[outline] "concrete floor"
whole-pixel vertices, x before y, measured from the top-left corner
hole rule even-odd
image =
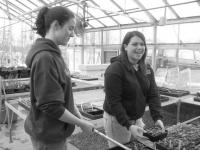
[[[6,124],[0,124],[0,150],[33,150],[32,147],[32,145],[28,135],[25,133],[24,128],[24,120],[18,118],[17,122],[12,124],[12,141],[14,142],[10,142],[10,140],[9,129],[8,129]],[[103,126],[103,122],[102,119],[92,120],[93,121],[86,119],[95,125],[98,128]],[[69,143],[68,144],[68,150],[78,150],[76,147]],[[76,127],[76,128],[73,134],[78,134],[76,133],[82,132],[80,128]]]
[[[12,129],[12,141],[14,142],[10,142],[10,140],[9,129],[8,129],[6,124],[0,124],[0,150],[33,150],[31,142],[28,135],[25,133],[24,128],[24,121],[19,119],[18,119],[16,123],[13,124]],[[69,150],[79,150],[68,142],[68,146],[67,144]],[[76,133],[81,131],[77,129],[76,132]]]

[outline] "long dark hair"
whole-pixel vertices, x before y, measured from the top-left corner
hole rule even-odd
[[[41,8],[41,10],[39,12],[35,23],[36,27],[34,29],[38,32],[36,33],[40,35],[44,38],[49,29],[52,22],[56,20],[57,20],[60,25],[63,26],[65,22],[72,18],[76,17],[75,16],[73,12],[67,8],[62,6],[56,6],[51,8],[45,7]]]
[[[138,62],[138,64],[143,74],[146,74],[146,68],[145,61],[147,53],[147,49],[145,37],[144,36],[141,32],[137,31],[130,31],[132,32],[127,32],[123,40],[120,51],[121,51],[122,54],[126,54],[127,56],[127,53],[125,49],[125,44],[128,45],[130,41],[131,38],[135,36],[139,37],[140,38],[141,38],[144,43],[145,49],[145,51],[142,57]]]

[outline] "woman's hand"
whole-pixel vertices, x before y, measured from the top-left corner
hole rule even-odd
[[[161,120],[157,120],[155,123],[155,125],[160,127],[164,133],[165,129],[163,122]]]
[[[144,129],[145,125],[142,119],[143,118],[139,118],[138,120],[137,118],[135,125],[136,125]]]
[[[87,121],[83,120],[81,120],[80,128],[85,132],[89,132],[87,133],[93,132],[93,131],[95,127],[93,124]]]
[[[144,130],[144,129],[136,125],[131,125],[129,129],[130,130],[133,137],[137,139],[138,138],[149,139],[145,137],[144,138],[143,133],[147,132]]]

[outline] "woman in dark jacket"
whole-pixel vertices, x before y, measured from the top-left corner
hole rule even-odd
[[[127,33],[124,38],[123,42],[121,46],[121,54],[117,57],[111,59],[111,64],[107,69],[105,73],[105,95],[106,93],[105,101],[103,106],[104,110],[104,124],[105,130],[107,135],[112,138],[121,143],[126,143],[130,141],[131,135],[136,138],[144,138],[143,135],[144,129],[143,131],[144,124],[142,120],[142,117],[145,111],[146,104],[148,104],[150,109],[151,115],[156,125],[160,126],[164,131],[164,126],[162,120],[161,122],[162,117],[160,113],[161,105],[159,98],[158,90],[156,85],[153,71],[150,65],[145,64],[145,60],[147,52],[147,49],[144,35],[137,31],[133,31]],[[109,147],[113,147],[117,145],[108,141],[109,143]]]
[[[34,150],[66,150],[66,140],[73,132],[76,125],[80,126],[83,131],[91,132],[94,126],[88,122],[82,119],[80,114],[74,103],[71,84],[70,73],[62,57],[61,52],[58,46],[61,45],[66,45],[70,38],[74,36],[75,21],[73,12],[66,8],[61,6],[55,6],[57,7],[49,8],[45,7],[41,9],[37,17],[36,23],[36,27],[37,33],[43,38],[38,38],[32,47],[27,56],[26,61],[27,66],[31,69],[31,93],[30,97],[31,101],[31,109],[29,114],[25,122],[25,131],[30,135]]]

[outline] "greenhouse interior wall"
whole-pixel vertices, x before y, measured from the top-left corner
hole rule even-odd
[[[110,64],[110,58],[120,54],[120,45],[125,34],[129,31],[137,30],[143,32],[146,38],[148,50],[147,62],[153,66],[157,80],[159,86],[166,86],[172,88],[194,90],[200,88],[200,80],[197,78],[200,73],[199,67],[200,61],[200,33],[198,31],[200,24],[198,21],[193,23],[175,24],[171,25],[146,27],[108,30],[98,30],[91,32],[87,32],[80,36],[76,36],[70,40],[69,44],[65,47],[61,47],[62,52],[64,59],[72,72],[76,72],[80,71],[80,64],[88,65],[97,64]],[[3,20],[3,27],[0,28],[0,42],[1,43],[0,59],[1,57],[0,66],[25,66],[25,57],[33,42],[38,36],[31,28],[30,26],[22,22],[14,23],[12,26],[12,20]],[[103,72],[97,76],[103,77]],[[155,58],[152,58],[154,51],[155,53]],[[156,29],[156,38],[154,33]]]
[[[139,31],[143,33],[146,39],[147,49],[147,54],[146,63],[151,65],[153,69],[157,86],[145,95],[144,101],[148,102],[141,117],[134,122],[136,126],[138,121],[144,120],[145,130],[150,133],[154,133],[154,128],[160,132],[153,119],[152,107],[153,101],[161,104],[161,116],[164,116],[160,121],[164,123],[164,131],[162,128],[162,133],[167,133],[164,140],[160,140],[155,143],[149,140],[143,144],[145,150],[149,146],[156,146],[160,142],[164,142],[165,149],[192,150],[200,150],[200,34],[199,30],[200,24],[200,0],[32,0],[0,0],[0,85],[1,89],[0,96],[0,149],[11,150],[32,150],[32,144],[29,136],[24,129],[24,122],[32,107],[30,94],[31,90],[30,77],[30,70],[25,63],[26,57],[36,39],[40,37],[34,29],[36,27],[35,23],[39,10],[46,5],[49,8],[56,6],[61,6],[69,8],[75,15],[74,35],[67,44],[66,46],[60,46],[64,60],[70,71],[70,86],[60,85],[63,87],[70,87],[71,95],[75,105],[81,114],[80,118],[94,125],[101,134],[97,134],[97,132],[87,133],[77,125],[72,135],[67,138],[66,144],[69,150],[102,150],[109,149],[104,126],[104,111],[103,106],[109,95],[106,89],[104,78],[105,71],[110,64],[110,59],[119,55],[123,39],[127,32],[132,31]],[[143,88],[143,84],[139,80],[139,75],[135,73],[137,79],[138,89]],[[130,143],[136,144],[141,142],[131,138]],[[122,87],[118,93],[128,91],[126,87]],[[126,79],[123,78],[119,83],[123,83],[126,86]],[[121,100],[117,105],[123,106],[123,97]],[[114,91],[118,85],[111,85]],[[130,98],[130,102],[134,102],[134,98]],[[148,94],[154,90],[158,95],[154,93]],[[149,89],[152,89],[152,81]],[[136,72],[138,68],[134,66]],[[47,85],[52,85],[49,81]],[[136,145],[136,149],[141,149]],[[127,143],[121,143],[126,146]],[[141,101],[140,97],[137,102]],[[149,74],[148,69],[146,74]],[[131,87],[133,82],[130,82]]]

